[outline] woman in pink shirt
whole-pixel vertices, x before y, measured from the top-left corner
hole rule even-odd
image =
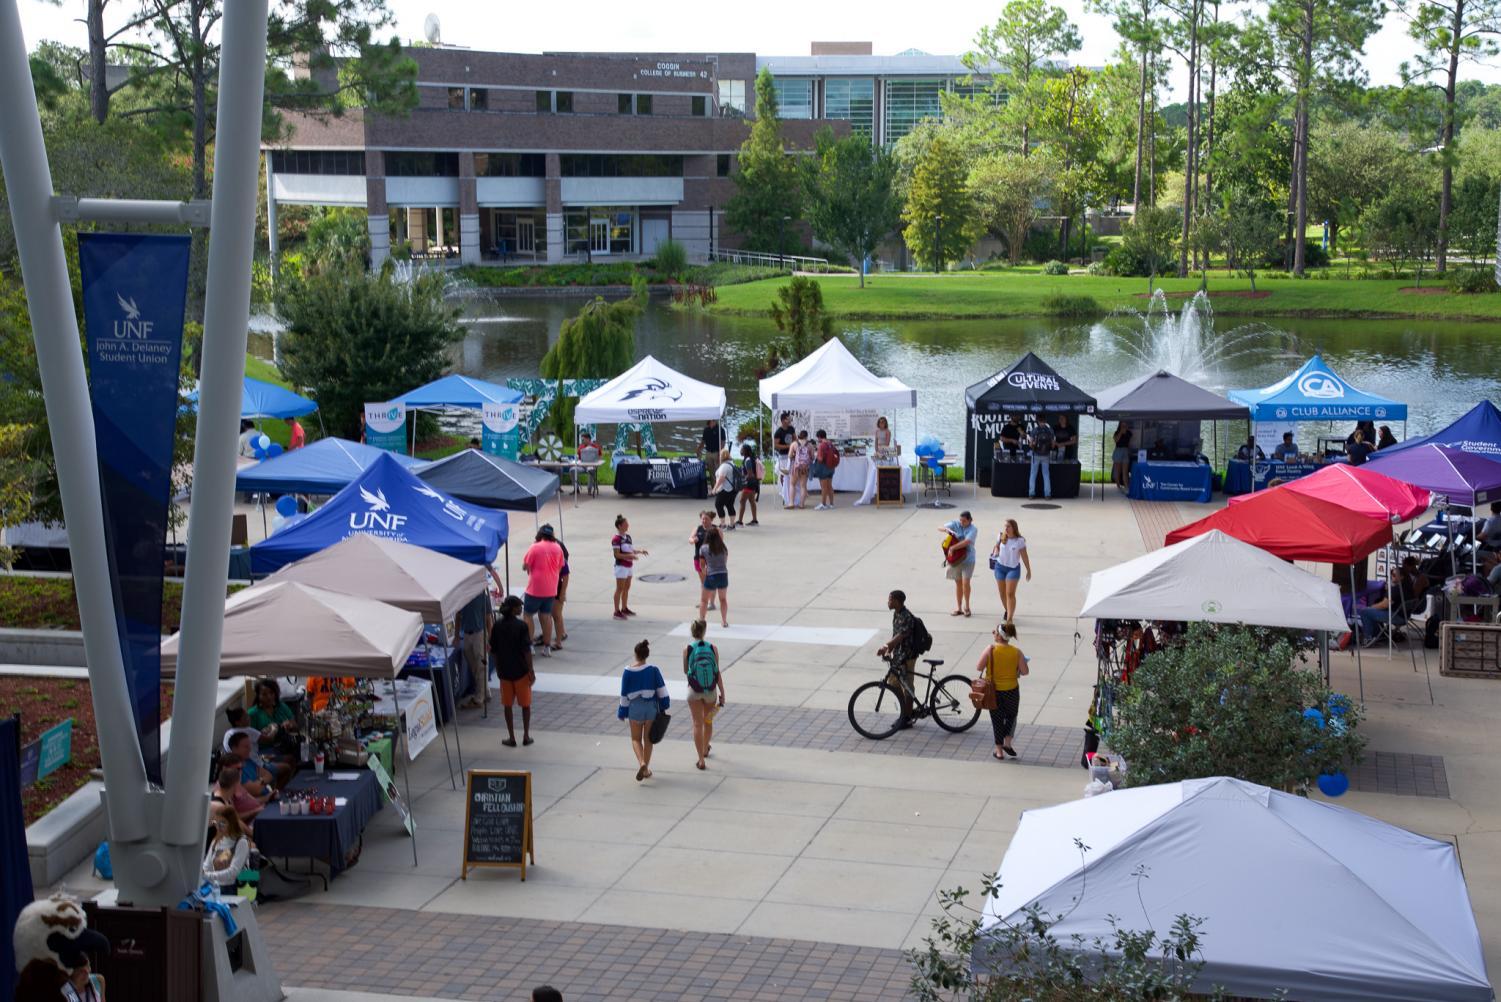
[[[560,576],[565,558],[549,527],[545,531],[539,530],[523,558],[522,564],[528,575],[523,607],[524,619],[530,637],[535,638],[533,616],[540,616],[541,638],[535,641],[542,656],[550,656],[550,651],[561,649],[561,643],[554,643],[552,635],[554,605],[558,594]]]

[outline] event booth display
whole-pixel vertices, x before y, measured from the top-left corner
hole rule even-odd
[[[1426,436],[1406,440],[1380,450],[1379,455],[1383,457],[1426,445],[1437,445],[1501,461],[1501,411],[1487,399],[1475,405],[1472,409],[1443,429]]]
[[[253,573],[267,574],[325,548],[355,533],[368,532],[432,549],[464,561],[487,565],[493,562],[507,535],[507,518],[503,512],[465,506],[418,479],[391,454],[383,453],[364,473],[306,519],[250,547]]]
[[[1241,503],[1221,509],[1209,516],[1169,532],[1165,543],[1173,544],[1216,530],[1248,543],[1282,559],[1353,565],[1390,542],[1390,524],[1384,519],[1374,519],[1331,502],[1280,488],[1253,495]]]
[[[305,415],[318,410],[317,403],[284,387],[247,376],[243,378],[241,419],[289,419]],[[184,395],[193,409],[197,409],[198,391],[195,387]]]
[[[1479,507],[1501,499],[1501,461],[1446,446],[1431,443],[1389,453],[1383,450],[1373,455],[1366,465],[1376,472],[1444,497],[1450,505],[1468,508],[1473,512]]]
[[[1209,502],[1213,492],[1213,471],[1202,459],[1201,422],[1246,418],[1248,409],[1163,370],[1116,385],[1097,394],[1097,416],[1102,421],[1129,421],[1135,425],[1128,494],[1132,499]],[[1109,430],[1102,427],[1102,460],[1107,453],[1106,436]]]
[[[1027,479],[1031,474],[1031,465],[1024,453],[1010,454],[1000,446],[1000,433],[1006,422],[1034,415],[1057,427],[1057,416],[1094,414],[1096,399],[1060,377],[1046,362],[1029,352],[1009,368],[965,389],[966,423],[969,434],[965,458],[965,476],[996,496],[1019,497],[1038,492],[1035,483],[1029,492]],[[1079,486],[1078,421],[1070,427],[1075,443],[1071,448],[1058,448],[1051,460],[1051,480],[1054,497],[1077,497]]]
[[[422,461],[340,438],[322,438],[306,446],[240,469],[236,474],[235,491],[250,493],[328,495],[336,494],[360,476],[381,457],[390,456],[403,467],[411,468],[422,465]]]
[[[726,403],[725,389],[684,376],[649,355],[626,372],[585,395],[574,410],[574,425],[641,423],[694,422],[723,419]],[[616,452],[615,489],[620,494],[672,495],[706,499],[708,487],[704,462],[697,460],[634,459]]]
[[[1306,477],[1288,482],[1275,488],[1331,502],[1347,510],[1369,517],[1394,522],[1409,521],[1426,511],[1433,501],[1430,491],[1372,470],[1369,465],[1331,464]],[[1230,505],[1242,504],[1253,495],[1241,495],[1230,499]]]
[[[488,590],[488,578],[482,567],[449,557],[431,549],[361,532],[284,567],[266,579],[266,584],[289,581],[334,592],[354,594],[419,614],[425,623],[447,623],[455,618],[464,605]]]
[[[1186,911],[1205,922],[1193,991],[1255,998],[1285,997],[1317,1002],[1423,999],[1429,1002],[1486,1002],[1493,998],[1476,923],[1456,851],[1450,843],[1418,835],[1354,811],[1235,779],[1217,777],[1127,789],[1023,813],[997,874],[996,895],[986,901],[973,963],[981,971],[1007,962],[992,954],[995,931],[1003,925],[1026,925],[1029,908],[1056,920],[1048,934],[1059,944],[1114,942],[1117,928],[1166,931]]]
[[[1320,355],[1314,355],[1292,374],[1267,387],[1229,391],[1229,398],[1248,407],[1253,423],[1273,422],[1285,428],[1288,423],[1310,421],[1406,421],[1407,405],[1357,389],[1344,380],[1325,363]],[[1271,458],[1251,460],[1231,459],[1227,465],[1225,489],[1227,494],[1236,495],[1264,489],[1273,481],[1290,482],[1317,472],[1329,457],[1321,455],[1312,459],[1302,457],[1286,460]]]
[[[810,438],[822,427],[840,453],[840,461],[832,482],[836,491],[859,491],[857,505],[870,503],[876,496],[882,468],[901,471],[887,474],[903,496],[912,488],[910,467],[898,461],[899,447],[878,456],[873,446],[876,419],[886,410],[911,409],[914,415],[914,442],[916,437],[915,421],[916,391],[897,378],[877,376],[864,367],[838,338],[831,338],[804,359],[758,382],[759,401],[770,410],[774,423],[784,411],[792,415],[795,428],[808,431]],[[783,504],[787,503],[790,480],[784,477],[781,485]]]

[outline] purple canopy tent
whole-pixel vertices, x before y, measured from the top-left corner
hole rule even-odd
[[[1442,445],[1426,444],[1391,452],[1376,452],[1365,465],[1374,471],[1445,497],[1453,504],[1469,508],[1471,512],[1472,546],[1476,543],[1475,536],[1479,506],[1501,498],[1501,463],[1472,453]],[[1472,572],[1478,565],[1478,549],[1472,549]]]

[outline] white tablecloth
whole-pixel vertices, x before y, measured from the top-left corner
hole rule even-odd
[[[864,505],[872,503],[875,497],[877,485],[877,466],[867,459],[867,479],[860,498],[854,503],[858,505]],[[913,490],[912,473],[910,467],[904,464],[901,467],[901,474],[902,492],[904,496]]]
[[[857,506],[873,502],[876,488],[876,463],[868,456],[841,456],[840,464],[834,470],[833,485],[835,492],[860,493],[860,498],[854,502]],[[778,491],[784,505],[788,503],[790,496],[790,476],[779,476]],[[904,495],[912,490],[912,476],[910,467],[903,465],[902,486]],[[818,481],[809,478],[808,486],[809,492],[815,503],[818,495]]]
[[[841,461],[834,470],[833,487],[836,492],[863,492],[873,467],[872,460],[867,456],[841,456]]]

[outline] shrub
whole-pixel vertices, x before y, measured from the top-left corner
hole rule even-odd
[[[1046,315],[1064,317],[1091,317],[1101,315],[1105,312],[1093,297],[1086,295],[1072,295],[1060,293],[1050,293],[1041,300],[1041,308]]]
[[[1107,268],[1104,261],[1097,261],[1089,264],[1085,271],[1088,275],[1097,277],[1102,276],[1107,276],[1111,274]]]
[[[658,244],[655,255],[654,268],[675,280],[680,278],[687,269],[687,254],[686,249],[682,243],[669,239]]]
[[[1068,265],[1062,261],[1054,260],[1049,260],[1043,267],[1043,274],[1053,276],[1067,275],[1069,271]]]
[[[1448,285],[1452,292],[1469,294],[1490,293],[1499,291],[1493,272],[1488,268],[1456,268],[1448,274]]]
[[[1263,268],[1271,270],[1290,270],[1293,257],[1293,247],[1286,241],[1280,241],[1274,251],[1266,255],[1262,263]],[[1329,254],[1318,241],[1307,241],[1305,245],[1305,268],[1327,268],[1330,262]]]

